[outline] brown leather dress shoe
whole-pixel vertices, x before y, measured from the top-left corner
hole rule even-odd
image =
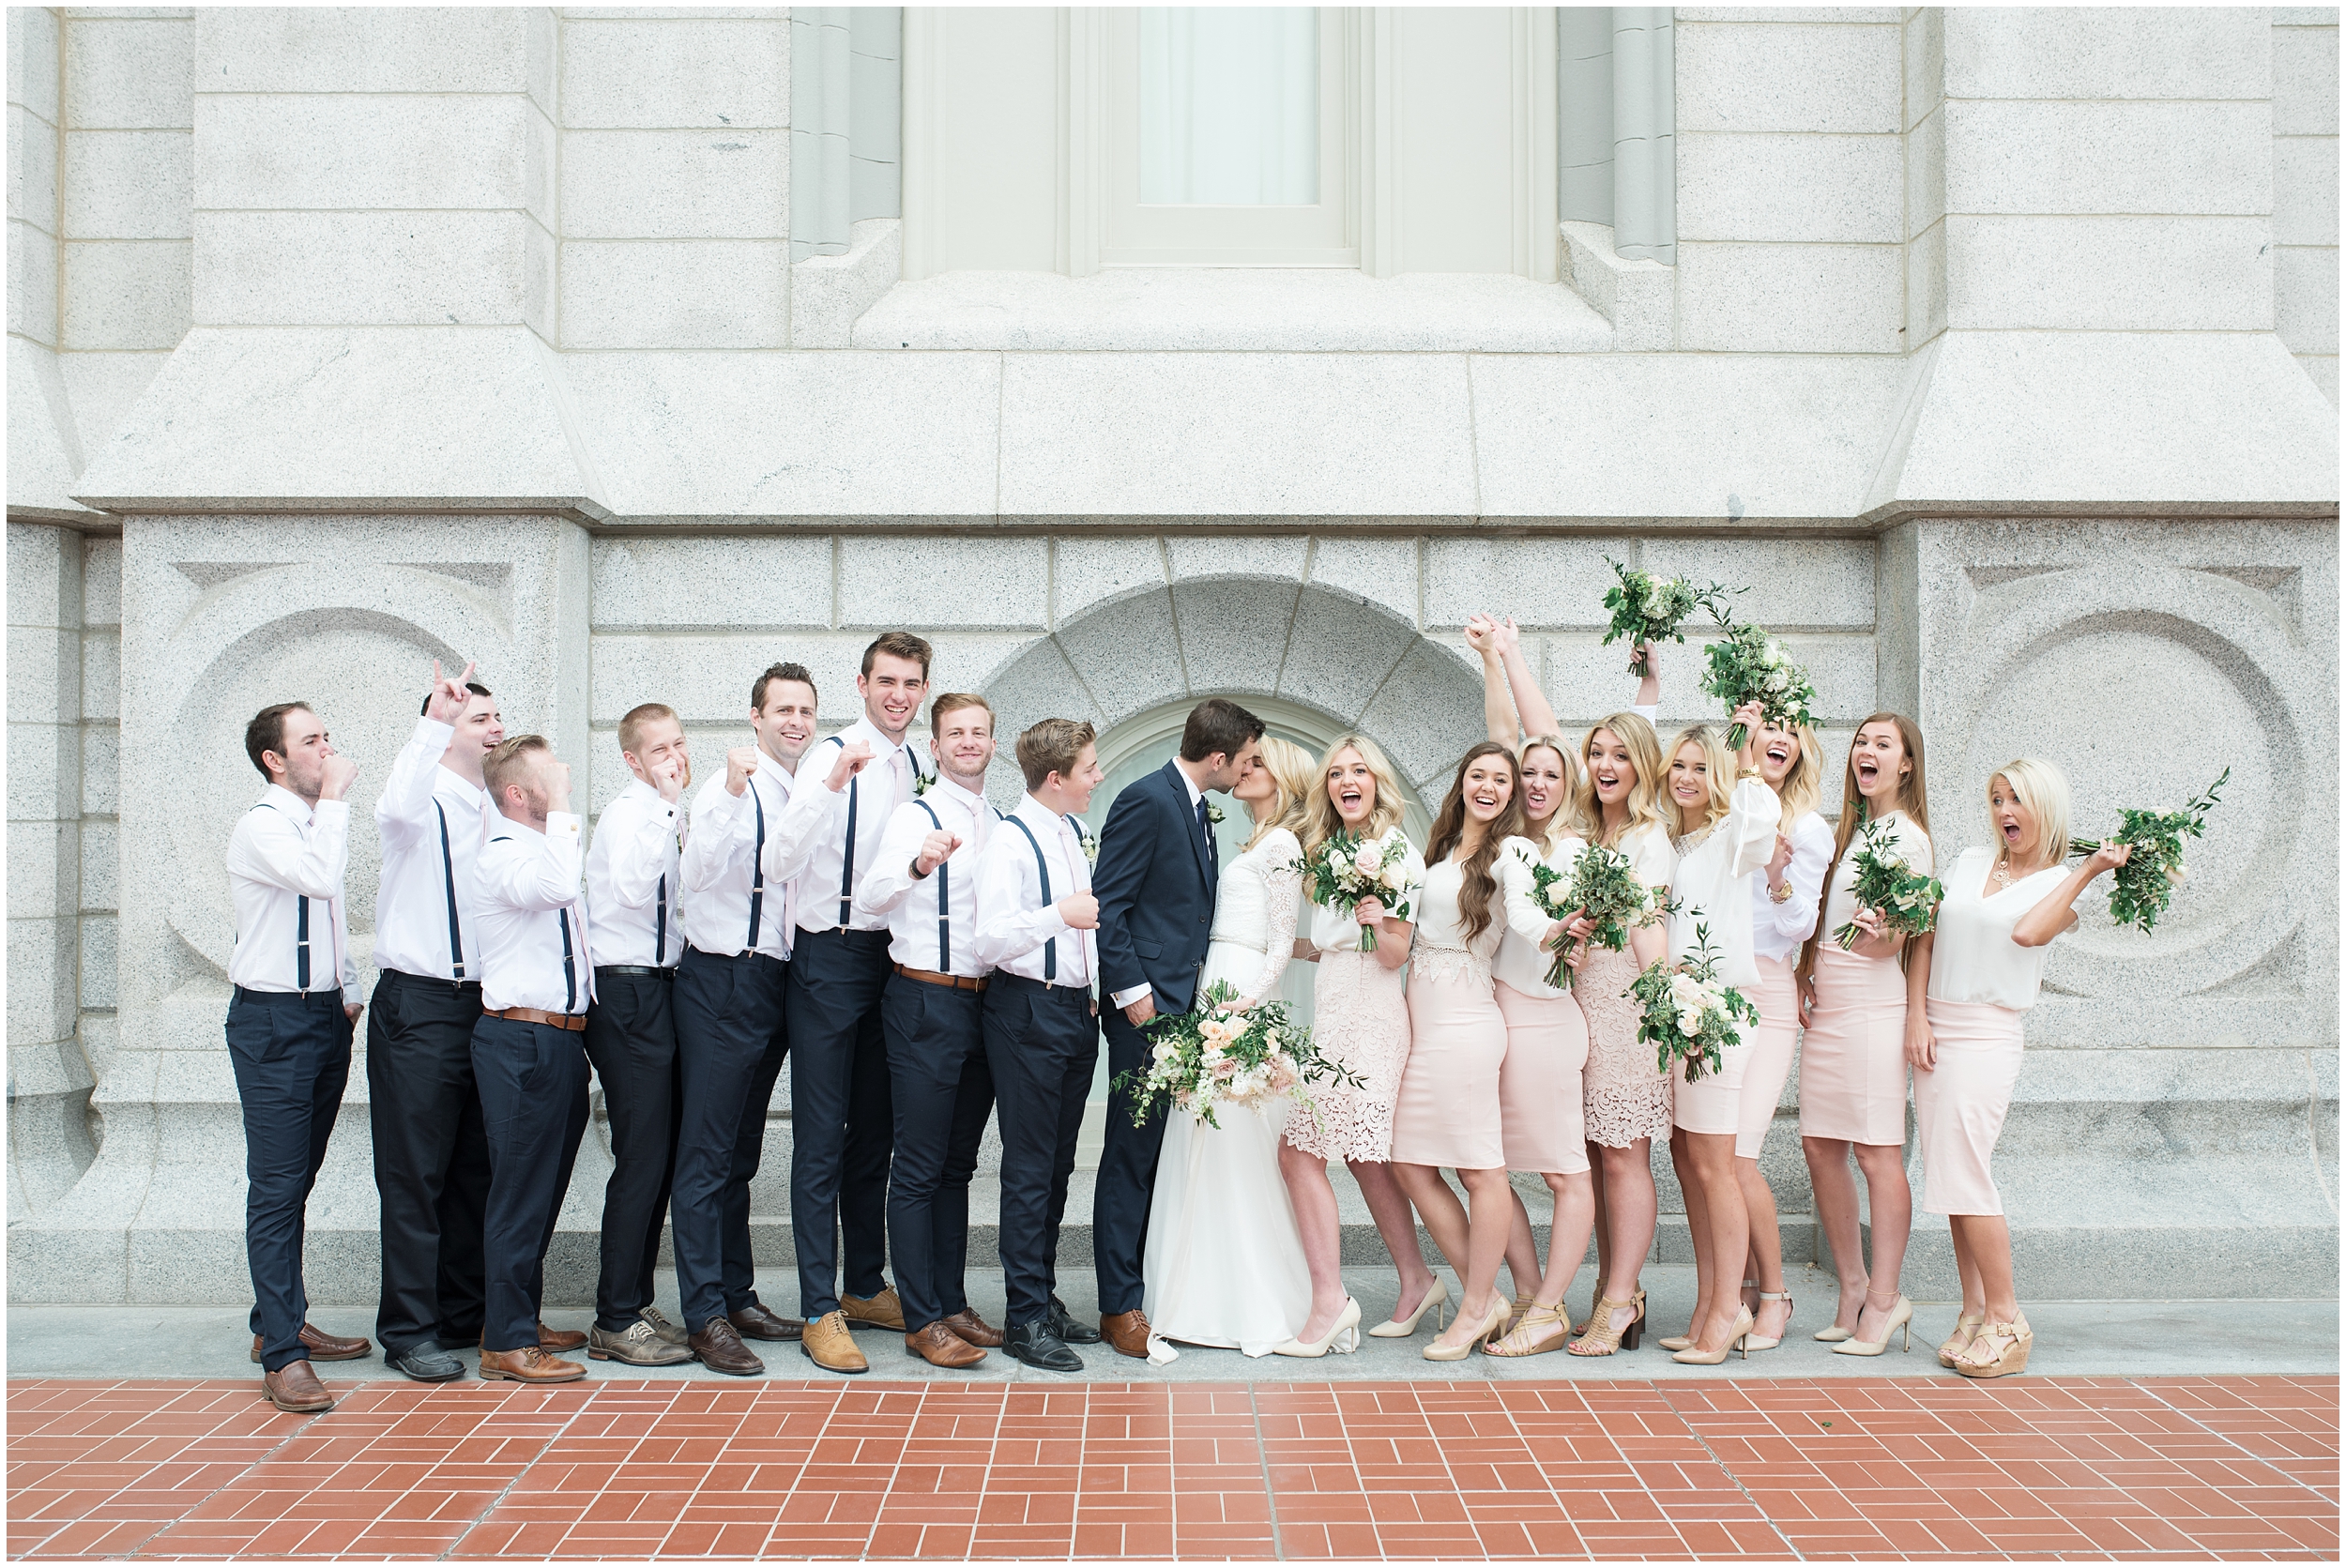
[[[688,1346],[695,1357],[712,1371],[734,1376],[758,1376],[767,1371],[764,1362],[744,1345],[739,1334],[726,1317],[716,1317],[708,1319],[701,1332],[689,1337]]]
[[[884,1284],[882,1289],[870,1299],[843,1294],[840,1300],[840,1309],[850,1327],[865,1327],[907,1332],[900,1299],[892,1286]]]
[[[860,1374],[869,1370],[869,1362],[854,1343],[843,1311],[835,1310],[806,1326],[801,1341],[801,1352],[825,1370],[846,1374]]]
[[[527,1346],[515,1350],[495,1351],[483,1349],[479,1365],[480,1376],[485,1379],[508,1379],[531,1384],[556,1384],[584,1378],[586,1369],[583,1364],[563,1360],[547,1352],[540,1346]]]
[[[584,1332],[552,1329],[541,1320],[538,1324],[539,1344],[541,1348],[550,1353],[558,1353],[575,1350],[586,1345],[587,1336]]]
[[[280,1410],[296,1413],[313,1413],[331,1409],[334,1400],[317,1378],[310,1362],[304,1360],[294,1362],[273,1372],[264,1373],[264,1395]]]
[[[308,1353],[307,1360],[313,1362],[332,1362],[359,1359],[370,1354],[373,1348],[372,1343],[364,1337],[346,1337],[328,1334],[305,1321],[299,1332],[298,1341]],[[264,1337],[257,1334],[253,1338],[250,1360],[256,1364],[263,1359]]]
[[[1001,1347],[1005,1338],[1003,1332],[989,1325],[970,1307],[940,1320],[954,1334],[972,1346],[988,1348]]]
[[[937,1367],[955,1369],[976,1365],[986,1359],[985,1351],[967,1342],[940,1319],[905,1336],[906,1350]]]
[[[1144,1313],[1136,1309],[1123,1313],[1103,1316],[1100,1324],[1102,1336],[1119,1354],[1134,1359],[1147,1360],[1150,1326]]]
[[[797,1341],[802,1337],[804,1324],[799,1319],[784,1317],[772,1312],[761,1302],[754,1302],[749,1306],[729,1312],[724,1316],[743,1338],[774,1341]]]

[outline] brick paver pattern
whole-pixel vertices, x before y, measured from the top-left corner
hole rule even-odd
[[[1851,1381],[1017,1384],[596,1380],[546,1391],[497,1384],[345,1383],[330,1414],[286,1416],[255,1398],[254,1382],[19,1380],[8,1385],[10,1556],[1084,1558],[2109,1558],[2162,1555],[2338,1559],[2338,1378],[2016,1378],[1988,1384],[1910,1377]]]

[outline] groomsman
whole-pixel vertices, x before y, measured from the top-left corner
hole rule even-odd
[[[965,1292],[968,1190],[995,1093],[983,1048],[981,1011],[990,967],[975,956],[977,867],[997,814],[982,797],[986,772],[996,752],[991,707],[982,695],[944,693],[930,705],[930,747],[938,776],[915,798],[896,804],[855,901],[858,910],[887,917],[892,974],[883,993],[881,1014],[891,1088],[893,1140],[887,1209],[908,1351],[944,1368],[975,1365],[1004,1337],[970,1308]]]
[[[753,684],[750,720],[754,744],[728,751],[725,770],[696,792],[680,860],[687,943],[673,987],[679,1075],[670,1228],[689,1349],[710,1369],[740,1377],[761,1374],[765,1365],[743,1340],[786,1341],[800,1337],[803,1325],[772,1313],[756,1298],[749,1225],[749,1186],[762,1157],[768,1106],[785,1055],[785,979],[791,951],[790,884],[767,873],[764,852],[788,801],[789,778],[813,738],[816,697],[812,676],[795,662],[770,665]]]
[[[437,1382],[463,1377],[465,1367],[449,1349],[480,1342],[483,1297],[482,1224],[489,1180],[488,1149],[469,1045],[481,1005],[475,864],[494,813],[483,781],[483,761],[505,736],[497,703],[468,663],[462,676],[447,679],[434,662],[432,689],[413,735],[392,764],[375,809],[382,855],[373,957],[380,972],[369,1018],[368,1076],[374,1176],[380,1197],[381,1280],[376,1332],[388,1363],[414,1379]]]
[[[585,862],[595,981],[584,1044],[604,1090],[614,1160],[602,1211],[596,1320],[588,1334],[589,1356],[640,1366],[691,1362],[684,1330],[668,1322],[653,1303],[655,1264],[671,1187],[678,1099],[672,985],[682,949],[679,800],[691,775],[686,736],[674,709],[648,702],[631,710],[619,722],[617,740],[633,780],[602,810]]]
[[[906,1331],[902,1305],[885,1277],[885,1217],[892,1114],[879,1003],[891,971],[886,919],[855,907],[855,890],[875,862],[890,814],[928,773],[906,736],[927,691],[931,645],[906,632],[890,631],[866,647],[857,685],[864,716],[816,746],[792,781],[790,806],[764,858],[769,876],[799,882],[797,945],[787,994],[793,1093],[792,1219],[806,1329],[801,1350],[825,1370],[861,1374],[869,1363],[851,1341],[849,1323]],[[844,1228],[845,1242],[844,1295],[837,1240]]]
[[[993,968],[981,1020],[988,1067],[998,1098],[1002,1147],[999,1247],[1008,1295],[1006,1348],[1025,1364],[1057,1372],[1081,1372],[1085,1363],[1067,1345],[1070,1334],[1080,1333],[1053,1292],[1059,1225],[1085,1105],[1098,1055],[1096,927],[1099,916],[1080,820],[1102,776],[1089,723],[1052,718],[1021,734],[1015,751],[1028,791],[1013,813],[990,829],[980,864],[974,957]]]
[[[247,754],[267,784],[264,794],[232,831],[226,863],[236,922],[225,1038],[239,1093],[247,1147],[247,1249],[254,1291],[252,1359],[264,1366],[264,1394],[283,1411],[309,1412],[331,1408],[332,1398],[313,1372],[312,1361],[357,1359],[372,1349],[368,1341],[328,1335],[308,1324],[301,1266],[306,1204],[323,1161],[346,1084],[358,1002],[357,968],[349,954],[343,891],[350,814],[344,797],[356,765],[335,753],[319,717],[303,704],[265,707],[246,727]]]
[[[535,1383],[563,1383],[584,1377],[585,1366],[549,1354],[541,1312],[544,1258],[588,1116],[588,1066],[582,1042],[594,992],[590,935],[582,900],[583,819],[570,810],[571,776],[543,738],[532,735],[503,741],[487,758],[484,780],[501,816],[478,860],[483,1014],[473,1028],[472,1055],[489,1136],[492,1176],[483,1228],[488,1268],[480,1369],[482,1377]]]
[[[1257,754],[1264,726],[1251,712],[1226,699],[1211,698],[1193,708],[1185,723],[1178,758],[1118,794],[1102,831],[1098,878],[1102,974],[1112,994],[1105,1022],[1111,1078],[1146,1073],[1152,1044],[1141,1028],[1153,1015],[1189,1011],[1208,948],[1218,881],[1218,854],[1207,790],[1229,790]],[[1129,1091],[1110,1088],[1104,1152],[1095,1185],[1094,1247],[1104,1337],[1122,1355],[1145,1360],[1150,1332],[1144,1312],[1143,1252],[1164,1123],[1161,1112],[1135,1127]]]

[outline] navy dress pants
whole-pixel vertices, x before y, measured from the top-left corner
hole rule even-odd
[[[714,955],[688,947],[673,987],[679,1073],[679,1104],[671,1207],[671,1231],[685,1329],[696,1334],[711,1320],[755,1299],[733,1299],[736,1281],[746,1291],[750,1272],[748,1179],[757,1168],[770,1095],[785,1052],[785,965],[764,954]]]
[[[262,1364],[269,1372],[309,1357],[298,1340],[308,1306],[301,1272],[307,1201],[321,1168],[348,1075],[354,1032],[339,990],[302,994],[257,992],[236,987],[227,1016],[226,1040],[239,1093],[247,1148],[247,1248],[255,1302],[250,1322],[263,1342]]]
[[[380,1198],[381,1281],[375,1337],[388,1358],[427,1340],[470,1344],[480,1332],[484,1287],[483,1219],[489,1182],[489,1157],[471,1052],[472,1030],[481,1013],[480,988],[385,969],[368,1009],[370,1114],[375,1180]]]
[[[886,1213],[892,1126],[888,1059],[881,1028],[880,1000],[891,973],[887,931],[800,931],[789,969],[788,1026],[791,1047],[793,1140],[791,1201],[803,1317],[810,1322],[839,1308],[843,1234],[845,1290],[861,1298],[875,1296],[886,1284]]]
[[[1006,1320],[1012,1327],[1044,1318],[1054,1286],[1059,1233],[1085,1106],[1098,1058],[1098,1028],[1089,993],[1044,985],[998,971],[985,995],[983,1022],[986,1058],[998,1101],[1002,1146],[999,1243],[1008,1299]]]
[[[538,1345],[544,1260],[588,1117],[588,1063],[580,1031],[485,1015],[474,1027],[473,1052],[490,1154],[491,1180],[484,1223],[484,1253],[488,1264],[481,1347],[484,1351],[510,1351]]]
[[[965,1276],[968,1224],[968,1191],[995,1095],[981,1025],[983,994],[895,975],[889,982],[881,1004],[895,1122],[888,1199],[888,1225],[906,1325],[911,1332],[967,1309]]]
[[[583,1044],[602,1085],[615,1166],[606,1185],[601,1227],[601,1258],[596,1302],[598,1326],[610,1332],[623,1332],[653,1301],[658,1247],[668,1209],[680,1104],[676,1031],[672,1006],[673,968],[654,974],[630,974],[600,967]]]
[[[1139,1126],[1134,1124],[1131,1094],[1112,1088],[1094,1202],[1094,1253],[1101,1313],[1111,1316],[1141,1308],[1145,1298],[1143,1255],[1165,1123],[1162,1106]],[[1107,1039],[1111,1079],[1131,1072],[1136,1081],[1148,1071],[1152,1046],[1149,1037],[1126,1019],[1121,1010],[1108,1009],[1103,1020]]]

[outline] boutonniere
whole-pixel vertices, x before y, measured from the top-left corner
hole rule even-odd
[[[936,775],[921,772],[916,766],[915,774],[914,794],[916,798],[923,797],[936,780]]]
[[[1080,818],[1071,818],[1079,845],[1089,865],[1096,867],[1099,855],[1099,842]]]
[[[1225,819],[1225,814],[1221,808],[1209,799],[1205,802],[1207,819],[1211,825],[1219,826]]]

